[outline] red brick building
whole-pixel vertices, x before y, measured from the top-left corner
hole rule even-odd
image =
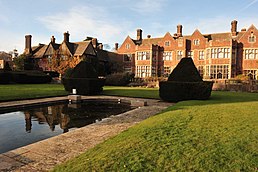
[[[136,40],[131,38],[128,35],[119,48],[117,42],[115,45],[116,53],[123,58],[123,65],[124,71],[128,71],[135,73],[136,77],[145,77],[166,76],[173,70],[182,57],[191,57],[203,78],[206,79],[229,79],[241,74],[247,75],[252,79],[258,79],[258,30],[253,24],[247,29],[237,30],[237,21],[235,20],[231,22],[231,31],[229,32],[222,33],[202,34],[199,30],[195,30],[192,35],[183,35],[183,25],[177,25],[177,33],[172,35],[168,32],[163,37],[157,38],[153,38],[149,35],[144,40],[142,37],[142,30],[138,28]]]
[[[88,37],[84,40],[79,42],[71,42],[69,38],[70,34],[65,31],[63,41],[57,44],[54,36],[52,36],[48,44],[39,44],[36,46],[31,46],[32,42],[32,35],[25,35],[25,47],[24,54],[29,56],[33,61],[36,67],[37,68],[44,71],[56,71],[63,74],[66,69],[75,67],[79,62],[83,60],[91,62],[94,66],[99,71],[99,75],[105,75],[110,73],[119,69],[115,63],[120,63],[117,54],[103,50],[103,44],[98,42],[97,38]],[[116,67],[118,69],[112,69]]]

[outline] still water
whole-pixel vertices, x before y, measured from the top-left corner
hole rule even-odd
[[[95,101],[85,101],[79,104],[61,104],[50,106],[46,106],[29,109],[13,112],[8,113],[0,114],[0,154],[35,142],[58,135],[83,126],[94,123],[108,117],[112,115],[116,115],[127,111],[133,108],[128,104],[123,103],[119,103],[116,101],[103,101],[97,100]]]

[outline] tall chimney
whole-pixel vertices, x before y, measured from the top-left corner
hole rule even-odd
[[[69,42],[69,37],[70,35],[68,31],[64,33],[64,42]]]
[[[177,35],[178,37],[182,37],[182,30],[183,26],[179,24],[178,26],[177,24]]]
[[[231,30],[232,36],[236,36],[237,34],[237,21],[235,20],[234,19],[231,23]]]
[[[118,49],[119,44],[117,43],[115,43],[115,50],[119,50]]]
[[[51,38],[51,43],[55,44],[55,37],[53,35]]]
[[[30,35],[25,35],[25,54],[31,54],[32,52],[31,44],[31,40],[32,36]]]
[[[141,29],[137,29],[137,40],[142,40],[142,30]]]
[[[97,38],[93,38],[92,41],[93,47],[96,48],[97,46]]]
[[[99,45],[99,49],[103,50],[103,44],[101,42]]]

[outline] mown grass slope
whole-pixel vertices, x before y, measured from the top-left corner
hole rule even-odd
[[[188,101],[180,102],[175,105],[170,107],[165,111],[157,115],[146,120],[113,138],[108,140],[79,156],[55,168],[54,171],[256,171],[258,167],[258,104],[258,94],[227,92],[213,92],[210,100],[206,101]]]

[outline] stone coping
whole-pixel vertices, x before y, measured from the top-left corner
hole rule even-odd
[[[160,112],[173,104],[160,101],[161,100],[132,98],[111,96],[82,96],[82,100],[93,99],[118,99],[121,101],[129,101],[146,102],[148,106],[143,106],[127,112],[118,115],[103,119],[102,121],[77,129],[68,132],[63,134],[40,141],[5,153],[0,154],[0,171],[24,171],[28,172],[33,171],[47,171],[52,169],[56,165],[64,162],[82,153],[98,144],[126,130],[130,127],[135,125],[141,121]],[[63,97],[47,98],[40,99],[19,101],[4,103],[0,103],[0,109],[8,107],[23,106],[34,104],[47,103],[45,102],[67,101],[67,96]]]

